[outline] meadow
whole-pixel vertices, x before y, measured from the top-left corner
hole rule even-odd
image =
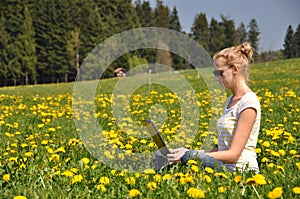
[[[75,83],[67,83],[10,87],[0,88],[0,183],[1,189],[0,198],[137,198],[289,198],[300,198],[300,153],[299,149],[300,137],[300,59],[291,59],[264,63],[258,63],[251,66],[250,85],[260,98],[262,113],[260,134],[256,150],[261,173],[219,172],[209,168],[199,169],[197,160],[188,162],[188,166],[182,167],[178,165],[167,171],[156,172],[150,168],[137,172],[131,172],[127,169],[120,170],[106,166],[100,159],[90,154],[85,144],[79,135],[74,122],[74,111],[72,107],[72,90]],[[118,125],[112,111],[112,91],[118,79],[100,80],[97,96],[95,96],[95,117],[99,121],[102,128],[101,134],[116,148],[124,150],[128,156],[137,152],[149,153],[155,151],[156,147],[149,137],[138,138],[131,124],[139,124],[142,119],[153,118],[161,122],[156,113],[163,115],[166,122],[158,125],[163,137],[169,142],[174,141],[183,142],[177,129],[182,119],[180,101],[177,94],[155,84],[149,94],[146,87],[142,87],[134,92],[130,99],[129,105],[124,107],[130,114],[124,125],[128,131],[123,131]],[[188,91],[182,93],[189,99],[197,100],[200,114],[197,119],[189,125],[197,128],[197,135],[192,139],[184,140],[184,145],[198,150],[202,147],[203,141],[208,134],[211,111],[209,92],[206,92],[194,69],[181,72],[191,84],[195,91],[195,97]],[[104,151],[105,156],[112,158],[124,158],[112,151]],[[219,114],[222,107],[217,107]],[[215,143],[216,138],[212,136]]]

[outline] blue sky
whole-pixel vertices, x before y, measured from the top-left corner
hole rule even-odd
[[[242,22],[247,26],[252,18],[256,18],[260,32],[260,51],[274,50],[278,50],[283,48],[284,39],[288,25],[292,25],[294,32],[300,22],[300,0],[253,0],[249,1],[243,0],[162,0],[163,4],[168,6],[171,11],[175,5],[179,14],[179,18],[184,31],[189,32],[196,14],[201,13],[205,13],[209,24],[212,17],[220,21],[220,15],[222,14],[234,20],[236,28]],[[156,4],[156,0],[149,0],[153,8]]]

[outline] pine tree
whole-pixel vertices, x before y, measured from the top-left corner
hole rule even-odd
[[[259,50],[259,36],[260,34],[259,29],[257,23],[255,19],[251,19],[251,20],[248,26],[249,29],[248,34],[248,40],[251,44],[254,49],[255,49],[253,57],[255,61],[256,60],[257,60],[259,56],[258,52]]]
[[[295,53],[294,38],[294,33],[293,29],[291,25],[289,25],[286,33],[284,41],[284,46],[283,44],[284,48],[283,53],[285,58],[293,58]]]
[[[205,13],[199,13],[201,14],[197,14],[194,20],[191,30],[191,37],[201,45],[206,50],[208,50],[209,31],[209,29],[207,19]]]
[[[9,52],[7,48],[8,48],[9,40],[9,35],[6,30],[5,27],[5,19],[3,15],[3,12],[1,12],[0,15],[0,61],[0,77],[1,81],[0,85],[6,85],[9,77],[9,71],[8,66],[9,58],[8,54]]]
[[[163,5],[162,1],[160,0],[156,0],[156,7],[154,11],[154,16],[155,26],[158,27],[169,28],[170,26],[170,12],[168,7]]]
[[[229,19],[223,15],[221,15],[222,22],[220,22],[220,24],[223,29],[223,34],[225,35],[224,46],[225,47],[230,47],[236,45],[236,32],[234,22],[232,19]]]
[[[15,44],[18,49],[18,53],[20,60],[22,74],[21,74],[25,81],[25,85],[29,84],[29,83],[30,78],[32,81],[36,82],[36,66],[37,62],[36,51],[36,46],[34,38],[35,33],[33,27],[31,15],[27,6],[25,6],[24,11],[24,20],[23,24],[20,29],[21,30],[21,34],[19,34],[15,43]]]
[[[300,57],[300,24],[298,24],[296,31],[294,34],[294,39],[295,57]]]
[[[177,30],[175,31],[181,32],[182,30],[181,24],[180,23],[178,13],[176,8],[174,5],[173,10],[170,17],[170,29]]]
[[[242,21],[237,29],[237,39],[236,43],[239,44],[240,44],[246,41],[247,39],[247,31],[245,26],[243,22]]]
[[[212,18],[210,24],[209,28],[210,32],[209,43],[208,45],[210,54],[212,55],[226,46],[224,44],[225,36],[223,33],[222,27],[220,25],[216,19]]]

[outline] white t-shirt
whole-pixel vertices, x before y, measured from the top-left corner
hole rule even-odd
[[[243,170],[247,168],[253,170],[259,171],[258,163],[256,158],[257,158],[255,150],[258,138],[260,127],[261,114],[260,103],[258,98],[254,92],[247,92],[233,107],[227,108],[231,100],[232,96],[229,97],[226,104],[222,117],[218,120],[217,124],[217,128],[219,133],[218,140],[218,151],[224,151],[229,149],[236,129],[240,113],[247,108],[252,108],[256,109],[257,114],[255,120],[250,136],[240,157],[236,164],[230,164],[234,170],[236,166],[239,170]]]

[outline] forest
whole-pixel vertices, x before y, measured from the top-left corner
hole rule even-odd
[[[143,27],[161,27],[175,30],[189,36],[196,41],[211,55],[220,49],[240,43],[248,40],[256,50],[254,59],[258,61],[268,61],[285,58],[300,57],[300,24],[294,29],[288,23],[283,49],[276,52],[259,52],[259,38],[260,32],[257,21],[253,18],[248,22],[237,24],[231,18],[221,15],[219,21],[213,17],[209,22],[205,13],[198,13],[194,18],[190,32],[184,32],[180,23],[180,18],[176,7],[170,8],[164,5],[161,0],[157,0],[154,8],[148,1],[138,0],[133,1],[129,0],[63,0],[59,1],[51,0],[1,0],[0,5],[0,86],[38,84],[74,81],[84,59],[96,46],[108,38],[123,31]],[[141,64],[159,62],[158,57],[162,55],[160,50],[152,49],[145,49],[127,53],[112,63],[101,78],[109,78],[114,76],[114,68],[121,67],[128,71],[135,66]],[[172,57],[168,64],[176,70],[184,70],[192,67],[181,57],[170,52],[164,52],[163,56]]]

